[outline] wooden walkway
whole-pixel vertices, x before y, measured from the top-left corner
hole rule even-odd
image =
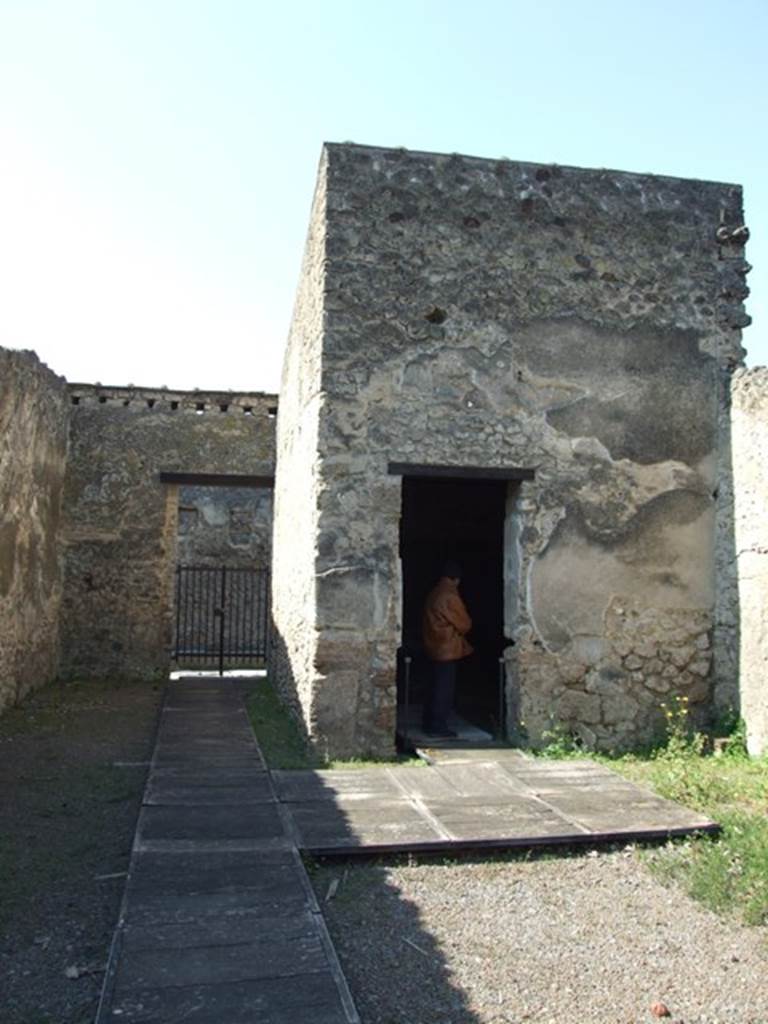
[[[503,848],[660,838],[716,829],[715,823],[626,781],[601,766],[587,761],[539,761],[505,750],[435,752],[435,764],[422,767],[398,766],[342,771],[268,772],[254,738],[239,690],[230,681],[184,680],[168,686],[132,854],[126,887],[96,1024],[223,1024],[359,1024],[356,1011],[300,857],[300,850],[327,856],[472,848]]]
[[[718,826],[702,815],[661,798],[593,762],[582,760],[544,761],[493,751],[457,753],[428,767],[398,767],[343,771],[273,772],[278,796],[291,813],[296,844],[306,852],[326,856],[395,852],[527,847],[649,840],[717,830]]]
[[[96,1024],[123,1022],[134,1024],[255,1024],[356,1024],[359,1020],[295,844],[286,834],[282,812],[252,733],[239,692],[228,683],[188,679],[169,685],[133,849],[125,893]]]

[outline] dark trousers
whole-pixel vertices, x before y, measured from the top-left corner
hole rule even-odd
[[[433,676],[427,691],[423,719],[423,728],[428,731],[444,729],[447,727],[447,719],[453,709],[457,669],[457,661],[433,662]]]

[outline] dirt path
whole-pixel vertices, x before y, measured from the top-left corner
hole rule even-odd
[[[125,879],[138,808],[152,746],[162,688],[146,684],[115,685],[90,683],[49,686],[0,718],[0,993],[0,1020],[5,1024],[90,1024],[94,1018]]]

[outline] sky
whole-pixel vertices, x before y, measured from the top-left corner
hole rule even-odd
[[[461,0],[284,0],[283,4],[256,0],[0,0],[0,346],[30,349],[69,381],[211,389],[277,391],[321,145],[333,141],[673,175],[743,184],[752,294],[746,304],[754,322],[744,333],[749,365],[768,363],[768,238],[767,0],[609,0]]]

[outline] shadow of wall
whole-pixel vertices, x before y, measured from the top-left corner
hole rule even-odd
[[[444,1024],[449,1020],[470,1024],[480,1024],[481,1018],[473,1011],[465,992],[453,982],[444,946],[424,923],[418,904],[403,897],[391,874],[403,858],[315,858],[304,853],[303,857],[319,906],[328,927],[362,1024]],[[312,793],[312,803],[322,823],[321,830],[343,846],[355,843],[358,833],[342,798],[329,785],[322,770],[276,772],[275,790],[290,814],[290,790],[295,781]],[[259,685],[251,682],[236,683],[245,698]],[[302,836],[294,821],[294,840],[302,850]],[[355,1024],[356,1017],[349,1015],[350,1024]]]

